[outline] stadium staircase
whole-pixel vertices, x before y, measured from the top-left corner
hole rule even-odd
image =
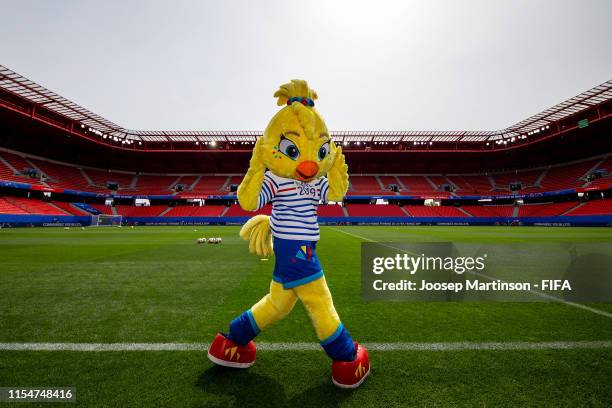
[[[465,216],[471,217],[471,214],[470,214],[461,207],[456,207],[457,209],[458,210],[464,214],[465,214]]]
[[[195,180],[191,183],[188,189],[190,191],[192,191],[193,190],[195,185],[201,180],[202,176],[203,175],[198,175]]]
[[[82,176],[83,176],[90,186],[94,186],[94,182],[93,181],[85,171],[81,168],[79,168],[79,170]]]
[[[174,207],[167,207],[166,209],[159,214],[159,217],[163,217]]]
[[[542,185],[542,181],[547,174],[549,170],[549,168],[548,167],[543,170],[534,183],[534,187],[541,188]]]
[[[9,169],[11,170],[12,174],[17,175],[19,172],[13,167],[11,163],[10,163],[5,159],[1,156],[0,157],[0,162]]]
[[[90,213],[77,206],[72,203],[57,201],[53,201],[52,204],[53,205],[72,215],[82,216],[89,215],[90,215]]]
[[[439,187],[433,182],[429,176],[424,176],[425,180],[431,185],[434,191],[438,191],[439,189]]]
[[[585,205],[586,203],[583,202],[576,205],[572,206],[560,214],[558,215],[566,215],[571,212],[575,210],[577,210]]]
[[[375,178],[378,184],[381,191],[385,191],[387,189],[386,187],[381,180],[379,176],[375,176]]]

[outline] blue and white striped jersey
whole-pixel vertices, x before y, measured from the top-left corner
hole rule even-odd
[[[323,178],[306,183],[297,180],[276,176],[268,170],[265,174],[258,202],[258,209],[271,202],[273,206],[270,222],[272,235],[278,238],[290,240],[319,241],[319,227],[317,219],[317,208],[319,201],[326,202],[329,187],[327,178]]]

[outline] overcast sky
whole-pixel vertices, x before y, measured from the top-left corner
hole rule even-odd
[[[291,1],[39,1],[9,0],[0,3],[0,63],[126,128],[156,130],[262,130],[277,109],[272,95],[277,86],[293,78],[305,78],[319,94],[318,108],[331,130],[498,130],[612,78],[612,0],[413,1]]]

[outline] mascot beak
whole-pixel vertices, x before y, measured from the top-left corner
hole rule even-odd
[[[296,172],[299,177],[304,180],[308,180],[314,177],[319,171],[319,167],[317,163],[313,161],[304,161],[299,163],[296,169]]]

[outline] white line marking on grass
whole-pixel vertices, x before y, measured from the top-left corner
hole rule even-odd
[[[355,234],[337,228],[329,227],[331,229],[335,231],[340,232],[353,237],[370,242],[378,242],[369,238],[365,237]]]
[[[593,308],[588,306],[563,299],[534,289],[529,289],[528,291],[538,296],[545,298],[584,310],[600,315],[607,317],[612,318],[612,313],[607,312],[603,310]],[[470,271],[469,273],[482,277],[491,281],[495,281],[496,279],[487,275],[478,272]],[[506,282],[504,280],[498,279],[502,282]]]
[[[561,350],[584,349],[607,349],[612,348],[612,341],[558,341],[554,342],[449,342],[427,343],[406,343],[402,342],[392,343],[363,343],[369,351],[454,351],[469,350],[497,350],[501,351],[516,350]],[[0,351],[67,351],[90,352],[137,351],[207,351],[210,345],[209,343],[0,343]],[[257,343],[257,349],[265,351],[314,351],[321,350],[321,346],[317,343]]]
[[[574,307],[600,315],[605,317],[612,318],[612,313],[602,310],[594,308],[578,303],[573,302],[536,290],[530,289],[528,291],[538,296],[552,300],[559,303]],[[335,231],[341,232],[350,236],[370,242],[378,242],[371,239],[336,228],[329,228]],[[416,256],[417,254],[411,252],[403,249],[384,244],[379,242],[380,245]],[[472,271],[469,273],[494,281],[494,278],[484,274]],[[506,282],[501,280],[499,281]]]

